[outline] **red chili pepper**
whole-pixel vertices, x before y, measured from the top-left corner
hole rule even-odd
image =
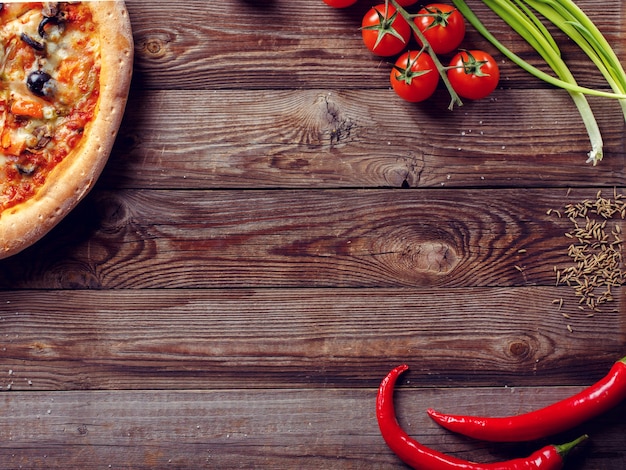
[[[590,387],[568,398],[543,408],[520,415],[507,417],[482,417],[444,414],[431,409],[427,411],[431,418],[444,427],[454,432],[474,438],[495,442],[515,442],[535,440],[559,433],[570,429],[613,408],[626,398],[626,356],[619,361],[615,363],[607,375]]]
[[[480,464],[452,457],[424,446],[410,437],[401,427],[397,421],[393,401],[393,395],[396,381],[399,376],[408,369],[408,365],[401,365],[392,370],[382,381],[377,396],[376,411],[379,427],[384,440],[391,449],[402,461],[415,469],[424,470],[448,470],[452,469],[475,470],[520,470],[525,469],[558,470],[563,468],[563,457],[575,446],[587,438],[586,435],[570,443],[559,446],[549,445],[535,452],[527,458],[520,458],[503,462]]]

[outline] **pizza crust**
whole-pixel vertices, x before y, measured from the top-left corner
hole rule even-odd
[[[50,172],[44,185],[39,189],[34,197],[5,211],[0,217],[0,259],[16,254],[42,238],[72,210],[91,189],[105,166],[116,138],[126,105],[132,74],[134,48],[130,20],[123,0],[89,2],[94,20],[97,25],[101,43],[100,94],[93,119],[86,127],[80,142],[65,159]]]

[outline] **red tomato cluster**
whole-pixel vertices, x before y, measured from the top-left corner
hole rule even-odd
[[[372,53],[382,57],[392,57],[401,54],[396,60],[390,75],[391,86],[398,95],[407,101],[416,102],[425,100],[431,96],[437,88],[440,77],[440,73],[435,63],[424,48],[420,37],[413,28],[417,28],[428,43],[432,51],[438,55],[448,55],[460,47],[465,36],[465,24],[463,16],[455,7],[441,3],[432,3],[421,8],[416,15],[412,15],[414,26],[410,25],[389,1],[370,8],[363,18],[361,28],[363,40],[366,46]],[[489,53],[479,50],[460,51],[453,56],[445,70],[449,81],[455,92],[461,97],[474,100],[486,97],[497,87],[500,77],[498,65]],[[326,4],[338,8],[343,8],[355,4],[358,0],[323,0]],[[415,4],[419,0],[395,0],[402,8]],[[417,45],[415,50],[407,49],[413,39]]]

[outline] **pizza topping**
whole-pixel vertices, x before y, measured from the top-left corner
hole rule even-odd
[[[16,163],[15,166],[19,173],[26,176],[30,176],[34,174],[36,167],[33,163],[25,162],[27,163]]]
[[[51,170],[65,158],[80,141],[87,125],[92,119],[99,95],[99,38],[92,33],[96,28],[87,2],[25,2],[21,3],[0,3],[0,212],[29,198],[46,179]]]
[[[61,11],[59,8],[59,2],[45,2],[42,11],[44,17],[57,17]]]
[[[51,75],[44,71],[40,70],[36,70],[29,75],[27,79],[27,86],[29,90],[37,96],[51,98],[53,94],[53,84]]]
[[[39,52],[44,52],[45,50],[45,46],[43,43],[39,42],[31,37],[25,33],[22,33],[20,37],[21,37],[22,41],[23,41],[34,49]]]
[[[12,102],[11,108],[11,113],[17,116],[28,117],[36,119],[44,119],[44,112],[42,104],[38,102],[24,99],[17,99]]]
[[[46,7],[42,10],[43,18],[40,23],[38,27],[38,33],[40,37],[45,38],[47,34],[46,27],[50,24],[54,25],[60,28],[63,24],[65,20],[64,13],[59,9],[58,4],[54,7]]]

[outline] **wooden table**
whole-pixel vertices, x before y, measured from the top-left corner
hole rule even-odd
[[[316,0],[198,0],[161,2],[129,0],[136,47],[135,74],[127,112],[114,151],[97,187],[50,235],[20,254],[0,262],[0,404],[0,468],[342,468],[405,468],[381,439],[374,415],[375,390],[386,373],[401,362],[411,365],[396,393],[398,418],[409,434],[425,444],[458,457],[486,462],[526,455],[548,442],[562,442],[586,431],[592,438],[573,458],[568,469],[626,469],[626,404],[572,431],[544,441],[501,445],[467,439],[439,428],[424,414],[428,406],[451,412],[503,415],[534,409],[570,395],[599,380],[626,351],[625,290],[613,288],[614,300],[593,317],[580,310],[574,288],[555,282],[555,271],[567,268],[570,222],[563,214],[565,205],[625,191],[624,119],[616,102],[590,98],[605,139],[605,159],[596,168],[584,163],[589,143],[580,118],[567,93],[545,86],[501,57],[502,85],[489,100],[470,102],[450,113],[444,88],[429,102],[415,106],[399,101],[387,85],[391,62],[371,56],[361,43],[358,27],[368,2],[341,12]],[[592,14],[622,57],[626,57],[624,2],[583,0],[577,3]],[[601,79],[566,41],[563,50],[584,85],[604,87]],[[532,58],[504,26],[487,16],[485,20],[506,43]],[[471,28],[465,45],[491,48]]]

